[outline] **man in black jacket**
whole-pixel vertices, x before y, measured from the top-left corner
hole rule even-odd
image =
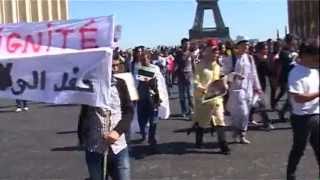
[[[87,165],[90,177],[90,180],[104,180],[106,175],[118,180],[130,180],[130,168],[128,148],[126,142],[125,133],[128,132],[133,116],[133,106],[125,81],[121,79],[112,78],[112,84],[110,90],[110,96],[108,106],[108,108],[93,107],[84,104],[81,109],[78,127],[78,133],[80,144],[85,148]]]

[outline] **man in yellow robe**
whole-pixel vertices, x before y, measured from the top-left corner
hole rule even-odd
[[[221,80],[220,75],[220,66],[218,63],[219,57],[219,52],[218,48],[212,41],[208,41],[207,46],[203,53],[203,57],[200,62],[196,65],[195,70],[195,95],[194,93],[195,100],[194,113],[192,117],[193,120],[196,125],[196,147],[201,148],[203,142],[204,128],[212,123],[217,131],[218,137],[219,146],[223,154],[229,154],[230,150],[226,142],[225,137],[225,133],[224,129],[225,125],[224,117],[223,96],[218,96],[213,98],[209,100],[204,101],[204,97],[208,94],[207,90],[210,83]]]

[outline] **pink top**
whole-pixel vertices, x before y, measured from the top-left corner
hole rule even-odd
[[[169,55],[167,58],[167,71],[172,72],[174,71],[175,67],[175,61],[173,56]]]

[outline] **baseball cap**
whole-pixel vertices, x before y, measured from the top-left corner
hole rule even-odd
[[[208,39],[206,44],[208,45],[206,46],[209,46],[213,48],[219,47],[218,46],[218,45],[220,41],[217,39]]]

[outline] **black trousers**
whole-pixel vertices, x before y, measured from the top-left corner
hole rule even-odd
[[[287,169],[287,180],[295,180],[295,172],[298,164],[300,160],[303,155],[308,141],[309,141],[315,153],[315,155],[320,169],[320,161],[319,156],[320,158],[319,139],[319,116],[318,114],[316,115],[292,115],[291,118],[291,123],[293,131],[293,143],[291,151],[289,157]]]

